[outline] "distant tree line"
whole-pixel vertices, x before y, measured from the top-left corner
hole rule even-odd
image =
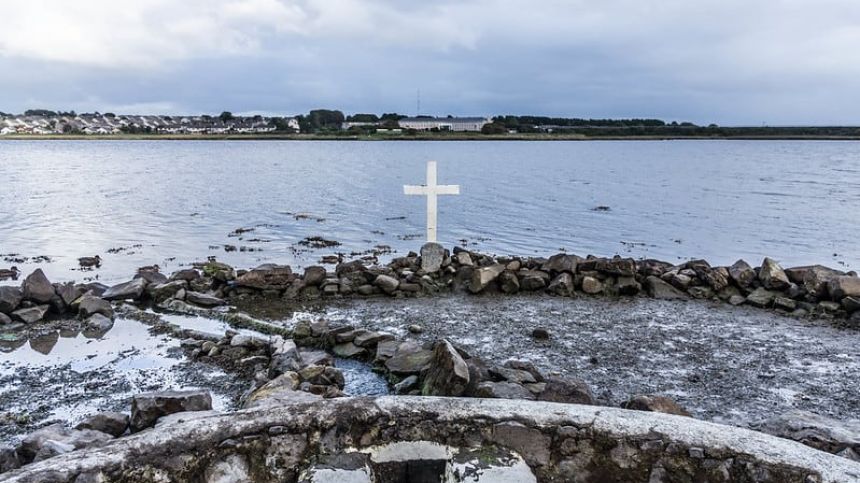
[[[552,135],[576,135],[590,137],[721,137],[860,137],[860,127],[843,126],[771,127],[723,127],[713,124],[702,126],[689,122],[669,122],[652,118],[606,119],[574,118],[528,115],[497,115],[480,131],[486,135],[505,135],[509,133],[540,133]],[[334,109],[314,109],[305,114],[296,116],[300,133],[335,136],[344,134],[344,122],[351,123],[346,132],[351,135],[367,135],[376,133],[380,129],[400,129],[399,121],[409,116],[396,113],[358,113],[345,115],[343,111]],[[290,124],[291,117],[266,117],[266,121],[278,133],[287,134],[297,132]],[[76,111],[57,111],[46,109],[29,109],[24,112],[24,116],[59,117],[77,117]],[[202,121],[227,123],[234,120],[248,118],[235,116],[229,111],[223,111],[219,116],[201,115]],[[125,133],[136,134],[155,133],[150,127],[129,126],[121,128]],[[62,132],[76,133],[77,129],[65,122],[62,126]],[[417,135],[418,131],[411,129],[403,129],[405,135]],[[97,112],[91,114],[83,113],[79,116],[100,116]],[[263,121],[263,116],[249,117],[256,121]],[[104,113],[106,117],[117,117],[112,113]],[[14,115],[0,112],[0,116],[10,116]],[[167,121],[172,116],[160,116]],[[417,116],[430,118],[435,116]]]

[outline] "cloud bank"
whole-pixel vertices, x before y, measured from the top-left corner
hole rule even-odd
[[[727,124],[860,124],[859,95],[855,85],[860,73],[860,3],[852,0],[728,0],[716,1],[546,0],[534,3],[508,0],[439,1],[422,3],[387,0],[127,0],[34,0],[0,4],[0,111],[17,112],[30,107],[88,110],[148,109],[152,112],[238,112],[297,113],[316,107],[337,107],[352,111],[416,113],[416,90],[421,91],[423,113],[441,114],[537,113],[588,117],[642,116]]]

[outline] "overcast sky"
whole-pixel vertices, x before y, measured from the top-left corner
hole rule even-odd
[[[437,0],[430,2],[382,0],[3,0],[0,4],[0,112],[21,112],[28,108],[153,114],[217,112],[294,114],[320,107],[339,108],[347,112],[416,112],[416,92],[421,89],[421,114],[542,114],[575,117],[652,117],[729,125],[860,124],[860,0]]]

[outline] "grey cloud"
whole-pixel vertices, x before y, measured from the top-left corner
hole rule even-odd
[[[117,13],[113,28],[88,27],[88,19],[58,7],[48,18],[54,35],[47,43],[19,48],[21,40],[0,32],[0,111],[20,111],[31,106],[96,111],[124,106],[188,112],[249,111],[297,113],[316,107],[336,107],[351,111],[415,111],[415,90],[421,88],[424,112],[438,114],[536,113],[591,117],[643,116],[726,124],[858,124],[855,107],[860,99],[853,82],[860,74],[860,5],[851,0],[697,1],[546,1],[530,3],[505,0],[446,1],[430,3],[344,0],[320,2],[276,0],[192,0],[181,5],[163,0],[142,0],[126,14]],[[26,6],[0,6],[0,19],[38,15]],[[83,30],[111,45],[107,49],[78,34]],[[51,49],[51,44],[84,42],[80,48]],[[93,20],[103,21],[115,2],[102,2],[107,11]],[[32,35],[44,32],[35,26]]]

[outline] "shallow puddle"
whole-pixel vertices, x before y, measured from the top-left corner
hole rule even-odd
[[[137,393],[157,390],[202,388],[211,391],[214,409],[227,410],[233,408],[237,396],[245,388],[243,384],[217,367],[190,361],[184,357],[179,340],[168,335],[151,333],[148,325],[132,319],[118,318],[112,328],[98,337],[76,330],[77,321],[63,322],[60,329],[3,333],[0,340],[0,442],[13,439],[49,421],[60,420],[73,424],[87,415],[102,410],[130,411],[130,398]]]
[[[0,332],[0,443],[11,441],[48,422],[60,420],[72,424],[92,413],[105,410],[129,412],[131,396],[142,392],[172,389],[207,389],[212,393],[214,410],[234,409],[239,396],[251,383],[217,367],[188,359],[180,346],[180,339],[164,333],[153,333],[149,325],[134,318],[118,317],[111,329],[101,335],[81,331],[77,320],[60,321],[37,329]],[[385,379],[372,371],[370,366],[355,360],[337,359],[336,366],[344,372],[346,394],[357,396],[389,394],[389,389]],[[163,321],[181,328],[222,335],[228,330],[261,337],[267,336],[251,330],[232,327],[228,322],[215,317],[148,312]]]

